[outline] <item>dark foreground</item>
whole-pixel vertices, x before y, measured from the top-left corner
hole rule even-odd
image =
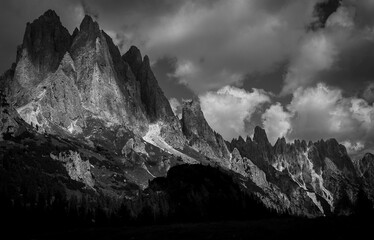
[[[301,239],[371,239],[374,226],[374,219],[340,218],[329,219],[325,218],[321,219],[299,219],[289,218],[285,219],[274,219],[247,221],[238,222],[236,221],[205,223],[190,223],[161,225],[143,226],[94,228],[76,230],[78,229],[63,230],[63,229],[51,232],[38,233],[36,229],[32,232],[23,232],[24,239],[135,239],[191,239],[195,240],[200,239]]]

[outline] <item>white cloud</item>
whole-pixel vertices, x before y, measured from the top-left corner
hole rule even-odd
[[[288,135],[288,139],[302,139],[315,141],[319,139],[335,138],[340,142],[350,142],[352,145],[348,147],[366,145],[368,142],[372,144],[374,140],[374,105],[369,105],[365,100],[351,97],[347,98],[343,97],[341,90],[332,88],[320,83],[315,87],[311,87],[304,89],[300,88],[294,92],[292,102],[286,107],[292,116],[290,122],[292,130]]]
[[[355,9],[354,7],[350,7],[340,6],[335,13],[331,14],[331,16],[327,19],[326,26],[329,27],[339,26],[341,27],[350,28],[354,26]]]
[[[265,103],[271,101],[268,95],[262,91],[254,88],[251,93],[245,90],[234,87],[226,86],[215,92],[208,92],[200,96],[201,108],[207,121],[212,128],[219,133],[226,139],[228,140],[239,135],[244,137],[248,134],[245,131],[245,121],[249,121],[253,113]]]
[[[180,82],[188,86],[197,94],[201,94],[211,90],[216,90],[228,85],[240,86],[244,76],[251,73],[270,72],[293,54],[294,48],[299,38],[305,34],[305,25],[311,21],[314,4],[317,1],[303,0],[282,2],[277,10],[269,11],[269,3],[260,3],[256,0],[236,0],[232,1],[218,1],[206,6],[201,6],[200,1],[186,1],[175,14],[166,15],[149,27],[143,37],[146,41],[143,48],[153,59],[166,55],[178,57],[178,66],[174,76],[180,77]]]
[[[363,93],[363,98],[370,103],[373,103],[374,101],[374,83],[370,83],[372,84],[369,84],[366,88]]]
[[[180,83],[185,85],[191,89],[197,94],[204,93],[208,91],[213,89],[217,89],[221,88],[223,84],[226,85],[230,85],[241,86],[242,84],[243,76],[239,74],[229,72],[225,69],[217,70],[217,72],[213,72],[209,73],[199,66],[190,61],[182,61],[177,63],[177,67],[175,73],[170,74],[170,76],[177,78]],[[205,81],[200,81],[203,79]]]
[[[282,95],[291,93],[299,87],[302,86],[307,86],[314,81],[315,75],[321,71],[326,70],[330,68],[334,62],[337,54],[334,44],[330,38],[326,35],[322,33],[312,33],[305,37],[304,41],[301,45],[300,49],[291,61],[290,66],[286,75],[285,80],[285,84],[282,90]]]
[[[272,105],[266,110],[262,116],[262,117],[264,128],[267,134],[270,143],[275,144],[276,140],[280,137],[284,137],[288,135],[287,134],[291,129],[291,125],[290,121],[291,115],[289,112],[285,111],[284,110],[280,103],[275,103],[277,104]]]
[[[365,146],[362,142],[358,141],[353,143],[347,140],[340,143],[345,146],[347,150],[347,152],[352,154],[353,153],[359,152],[359,151],[363,150]]]
[[[360,46],[366,46],[368,50],[370,45],[374,38],[373,29],[368,27],[363,28],[357,27],[357,8],[360,7],[358,2],[352,5],[343,3],[335,12],[330,15],[326,22],[326,27],[315,31],[311,31],[303,35],[299,43],[295,45],[297,49],[295,53],[290,59],[290,64],[284,79],[284,83],[281,95],[291,94],[300,87],[307,87],[314,86],[316,82],[321,82],[337,81],[336,77],[325,75],[324,77],[323,73],[342,71],[347,70],[339,64],[348,64],[348,68],[356,65],[348,60],[350,55],[356,52],[361,55],[352,55],[357,56],[365,57],[366,53],[360,53]],[[355,72],[355,76],[361,73]],[[365,62],[361,65],[365,66]],[[347,81],[353,81],[352,79]]]
[[[181,109],[182,107],[180,102],[175,98],[170,98],[169,101],[171,108],[175,116],[178,116],[178,118],[181,118]]]

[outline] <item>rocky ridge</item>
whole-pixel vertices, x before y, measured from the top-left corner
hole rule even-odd
[[[192,100],[188,101],[184,101],[182,111],[182,120],[181,118],[183,132],[187,139],[191,147],[205,156],[215,161],[220,165],[227,168],[229,167],[230,152],[228,150],[224,140],[221,135],[215,132],[209,125],[205,119],[199,103],[197,100]]]
[[[324,215],[333,213],[338,214],[350,214],[351,208],[356,202],[362,179],[357,174],[352,162],[347,153],[344,146],[338,143],[335,139],[323,140],[314,143],[296,140],[292,143],[287,143],[284,138],[278,139],[274,146],[271,146],[264,131],[258,127],[256,127],[253,141],[248,137],[246,141],[243,138],[233,139],[228,145],[233,154],[234,167],[232,169],[244,176],[253,171],[253,163],[264,172],[268,182],[278,187],[281,193],[286,193],[283,189],[288,188],[288,193],[286,196],[290,202],[295,204],[300,196],[307,197],[318,207],[320,214]],[[267,192],[265,181],[260,182],[255,184]],[[307,209],[303,207],[299,208],[297,206],[296,212]],[[298,192],[296,199],[291,196]],[[358,162],[365,162],[364,159]],[[281,199],[279,195],[276,199]],[[366,191],[369,196],[370,192]],[[239,158],[243,156],[242,160]]]

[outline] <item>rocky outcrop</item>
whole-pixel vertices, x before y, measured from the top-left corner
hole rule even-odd
[[[291,206],[301,196],[307,196],[318,208],[323,215],[333,211],[339,214],[348,214],[346,206],[342,206],[341,201],[348,201],[348,205],[354,205],[359,188],[355,170],[351,161],[344,147],[335,140],[319,141],[315,143],[296,140],[292,143],[287,143],[284,138],[278,139],[274,146],[271,146],[263,129],[256,127],[253,141],[248,137],[246,141],[242,138],[235,139],[227,145],[232,149],[233,153],[237,151],[244,157],[248,158],[266,174],[268,181],[281,189],[287,189],[290,194],[286,194],[290,201]],[[283,184],[289,185],[297,183],[297,188],[290,189]],[[291,196],[296,194],[300,196],[293,199]],[[283,180],[279,180],[281,175]],[[238,162],[239,166],[243,163]],[[233,166],[232,169],[238,168]]]
[[[14,137],[18,135],[18,133],[22,132],[22,128],[25,128],[25,123],[18,114],[12,106],[8,103],[4,94],[0,90],[0,141],[2,141],[10,137]]]
[[[32,97],[30,89],[32,89],[45,79],[49,74],[54,72],[58,67],[63,57],[70,47],[71,43],[71,37],[67,29],[62,26],[59,18],[54,11],[50,10],[31,23],[27,24],[22,45],[18,47],[17,58],[13,78],[8,82],[6,88],[11,100],[11,103],[18,107],[28,103]]]
[[[367,195],[369,199],[374,202],[374,155],[370,153],[366,153],[361,159],[357,159],[354,164],[357,171],[358,176],[362,182],[362,187],[364,191]]]
[[[181,123],[182,121],[182,130],[188,141],[190,146],[194,149],[210,159],[227,168],[230,166],[230,154],[224,141],[222,136],[212,130],[205,119],[202,111],[201,110],[199,102],[195,100],[191,100],[189,101],[184,101],[183,106]]]
[[[126,156],[134,152],[141,154],[148,155],[147,151],[145,149],[145,144],[137,137],[133,137],[135,138],[130,138],[126,143],[122,150],[122,154]]]
[[[76,84],[79,91],[83,108],[86,110],[85,115],[101,119],[111,125],[124,125],[138,134],[145,134],[148,122],[141,105],[134,76],[131,71],[129,66],[122,60],[118,49],[107,34],[99,29],[98,24],[92,20],[90,16],[85,16],[74,39],[70,50],[76,71]]]
[[[269,171],[265,172],[262,170],[249,159],[241,156],[238,150],[234,148],[231,154],[231,164],[230,169],[233,171],[238,173],[252,182],[262,191],[260,192],[255,192],[258,197],[268,208],[273,209],[279,213],[289,212],[295,215],[312,217],[324,215],[324,211],[321,205],[313,194],[306,191],[302,188],[299,188],[290,178],[286,178],[280,174],[278,175],[274,172]]]
[[[68,174],[72,180],[78,181],[83,183],[92,188],[93,188],[95,184],[90,171],[91,165],[89,161],[83,161],[79,153],[70,150],[65,152],[61,152],[57,155],[52,154],[51,152],[50,157],[55,160],[62,162],[64,165]]]
[[[149,57],[145,56],[143,60],[139,49],[132,45],[129,50],[122,57],[123,60],[129,64],[135,76],[140,88],[140,93],[142,104],[146,112],[147,117],[151,123],[161,122],[162,129],[161,130],[161,134],[167,143],[176,148],[182,148],[185,143],[185,139],[183,136],[180,123],[178,119],[174,114],[168,101],[158,83],[151,69],[150,64]]]

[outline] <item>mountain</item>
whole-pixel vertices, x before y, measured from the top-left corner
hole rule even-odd
[[[183,101],[182,119],[175,116],[151,69],[149,57],[142,55],[139,49],[133,45],[123,56],[111,39],[90,16],[85,16],[79,27],[70,34],[54,11],[49,10],[40,17],[27,25],[22,44],[18,47],[16,62],[0,78],[1,115],[0,128],[0,163],[1,181],[0,194],[5,202],[3,208],[12,216],[21,209],[41,214],[50,211],[68,215],[84,217],[88,222],[106,217],[145,220],[154,217],[158,219],[197,219],[190,215],[200,211],[206,219],[219,219],[223,216],[232,217],[242,211],[253,217],[260,212],[265,215],[286,214],[311,217],[356,214],[358,202],[365,202],[372,207],[374,199],[374,170],[373,155],[368,154],[353,163],[343,146],[333,139],[313,143],[296,140],[291,144],[281,137],[273,147],[269,142],[265,131],[259,127],[255,127],[253,139],[240,137],[228,142],[208,125],[197,99]],[[180,207],[181,203],[188,205],[190,207]],[[229,208],[236,214],[230,214]]]
[[[212,130],[205,119],[199,103],[199,102],[195,100],[187,101],[183,103],[181,124],[183,132],[187,139],[191,147],[205,156],[215,161],[220,165],[224,167],[229,167],[230,154],[224,141],[221,135]]]
[[[365,176],[362,173],[359,177],[352,162],[344,146],[338,143],[335,139],[323,140],[314,143],[296,140],[292,143],[287,143],[284,138],[278,139],[274,146],[269,143],[265,131],[256,126],[253,141],[249,138],[245,141],[240,137],[231,141],[228,145],[231,151],[235,152],[236,168],[231,168],[243,175],[249,174],[253,172],[254,166],[258,166],[256,170],[263,180],[255,183],[266,192],[275,192],[278,196],[268,195],[271,200],[281,199],[282,193],[285,193],[292,210],[297,214],[308,215],[315,215],[316,213],[308,213],[310,207],[305,208],[305,204],[297,206],[300,201],[300,197],[304,198],[305,202],[312,202],[319,210],[317,214],[327,215],[333,213],[333,214],[344,215],[352,214],[352,207],[355,203],[360,189],[360,185],[362,181],[366,181],[371,182],[369,175]],[[364,159],[358,162],[358,164],[366,162],[365,167],[366,171],[371,171],[372,167],[367,165],[370,161]],[[269,190],[269,186],[281,191]],[[370,191],[366,191],[367,196],[371,195]]]

